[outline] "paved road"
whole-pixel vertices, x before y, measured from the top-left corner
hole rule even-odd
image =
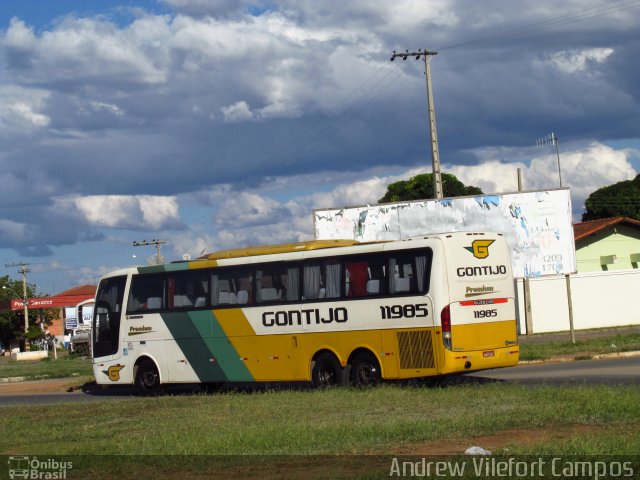
[[[509,368],[484,371],[467,375],[471,377],[529,384],[538,384],[542,383],[557,384],[577,383],[582,384],[631,384],[640,385],[640,356],[631,358],[623,358],[555,363],[532,364]]]

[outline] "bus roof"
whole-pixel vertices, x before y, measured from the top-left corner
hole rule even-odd
[[[247,247],[235,249],[223,250],[204,255],[198,258],[204,260],[213,260],[265,255],[272,254],[314,250],[359,245],[363,243],[353,240],[314,240],[316,241],[299,242],[276,245],[258,246]]]

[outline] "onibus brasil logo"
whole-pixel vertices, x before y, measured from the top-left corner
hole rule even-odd
[[[463,247],[467,250],[472,253],[475,258],[482,259],[489,257],[489,247],[495,240],[476,240],[472,242],[471,247]]]
[[[43,460],[37,457],[21,456],[10,456],[8,459],[9,479],[42,479],[61,480],[67,478],[67,471],[73,469],[73,462],[65,461],[61,461],[50,458]]]

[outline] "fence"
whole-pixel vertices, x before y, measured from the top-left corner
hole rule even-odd
[[[574,329],[579,330],[634,325],[640,325],[640,270],[619,271],[575,274],[570,276]],[[569,311],[567,297],[566,281],[564,276],[535,278],[530,280],[530,290],[532,325],[532,333],[543,333],[569,330]],[[524,284],[524,280],[518,280],[516,292],[518,307],[518,321],[519,333],[526,334]]]

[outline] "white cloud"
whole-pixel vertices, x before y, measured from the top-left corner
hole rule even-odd
[[[100,196],[66,197],[57,199],[57,207],[67,210],[77,210],[90,225],[101,227],[138,230],[145,229],[155,231],[165,228],[177,228],[181,226],[176,197],[151,196],[141,195],[137,196],[106,195]]]
[[[32,123],[33,125],[41,127],[47,126],[50,122],[50,118],[48,116],[34,112],[32,106],[25,103],[15,103],[8,106],[9,110],[15,113]]]
[[[581,211],[585,200],[596,189],[621,181],[634,178],[637,173],[630,162],[631,151],[624,149],[618,150],[594,141],[587,147],[576,150],[560,152],[560,161],[562,173],[563,187],[570,187],[574,211]],[[528,164],[523,162],[505,163],[495,159],[484,159],[480,164],[473,166],[456,166],[446,170],[456,175],[464,184],[479,186],[486,193],[497,193],[517,191],[517,167],[522,168],[523,189],[528,190],[559,188],[558,162],[556,153],[533,158]]]
[[[383,0],[379,0],[373,3],[379,8],[381,12],[388,20],[387,28],[392,30],[405,32],[423,28],[427,25],[432,25],[452,27],[456,26],[460,20],[458,15],[451,0],[432,0],[428,2],[420,0],[402,0],[394,2],[390,2]]]
[[[68,17],[59,22],[54,29],[45,32],[38,36],[20,20],[13,19],[6,32],[4,46],[10,53],[8,65],[16,72],[23,71],[22,79],[29,84],[33,83],[84,80],[92,83],[118,79],[149,84],[163,83],[166,79],[164,48],[157,48],[166,42],[166,36],[169,31],[166,18],[148,16],[137,20],[126,28],[120,29],[99,17],[91,18],[80,18]]]
[[[95,111],[105,111],[114,115],[119,116],[124,116],[124,112],[116,105],[108,103],[93,101],[91,104]]]
[[[224,121],[231,123],[252,120],[254,116],[248,104],[244,101],[240,101],[231,105],[220,108],[224,116]]]
[[[446,172],[453,174],[466,185],[472,185],[481,188],[484,193],[499,193],[514,192],[518,190],[517,175],[517,169],[521,168],[523,179],[527,182],[531,181],[527,177],[528,167],[523,163],[504,163],[498,160],[486,160],[477,165],[463,166],[454,166],[450,168],[446,168]]]
[[[4,242],[13,243],[25,240],[25,234],[27,230],[27,226],[26,224],[9,220],[0,219],[0,240]]]
[[[221,203],[216,220],[216,224],[223,225],[230,227],[243,227],[248,225],[252,226],[270,224],[276,222],[289,212],[286,206],[272,199],[250,192],[240,192],[230,196]]]
[[[46,113],[42,113],[46,110],[48,100],[50,96],[49,92],[43,89],[22,88],[22,87],[10,85],[2,85],[0,82],[0,122],[5,124],[5,130],[0,132],[0,136],[6,136],[10,134],[27,134],[32,131],[40,130],[44,127],[49,126],[51,119]]]
[[[371,203],[377,203],[378,199],[382,197],[386,191],[387,185],[392,182],[394,177],[374,177],[371,178],[347,184],[338,185],[329,192],[317,193],[312,194],[309,198],[313,208],[337,208],[345,206],[363,205]]]
[[[593,48],[582,50],[573,50],[558,52],[551,55],[550,60],[557,68],[566,73],[572,74],[587,70],[590,63],[602,64],[614,53],[614,49],[610,48]]]

